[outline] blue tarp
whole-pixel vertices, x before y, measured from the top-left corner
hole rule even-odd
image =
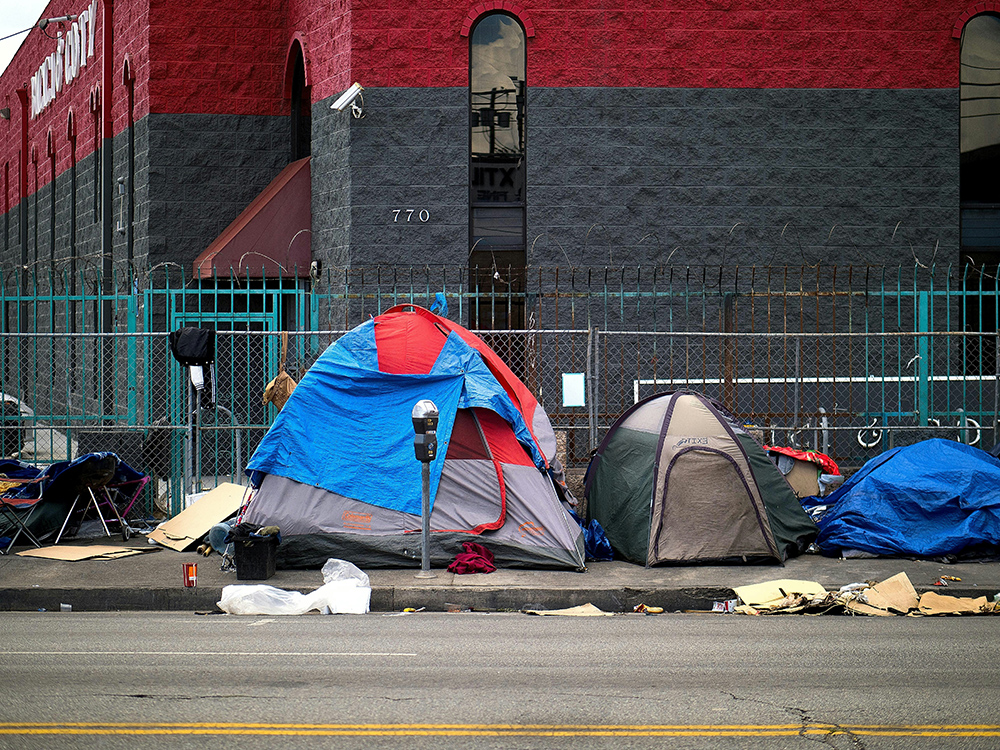
[[[256,486],[266,474],[275,474],[377,506],[420,515],[422,503],[422,469],[414,454],[411,413],[416,402],[430,398],[439,410],[437,459],[430,465],[432,503],[439,482],[457,408],[489,408],[507,421],[541,470],[546,466],[519,411],[476,351],[454,333],[450,334],[429,374],[392,374],[379,371],[373,321],[368,321],[332,344],[307,372],[250,459],[247,470]]]
[[[849,549],[890,556],[939,557],[958,554],[970,547],[982,545],[1000,545],[1000,461],[981,449],[942,439],[933,439],[888,451],[872,459],[827,498],[809,498],[803,501],[804,506],[828,505],[829,509],[817,521],[820,531],[816,543],[822,552],[832,554]]]
[[[88,462],[114,456],[117,461],[115,472],[109,484],[114,485],[139,481],[146,476],[119,459],[116,454],[109,452],[87,453],[71,461],[58,462],[42,468],[11,459],[0,460],[0,475],[13,478],[30,479],[38,478],[38,481],[10,488],[5,495],[11,505],[17,505],[16,500],[33,500],[43,496],[61,499],[68,506],[76,496],[75,475],[74,470]],[[70,486],[64,486],[68,481]]]

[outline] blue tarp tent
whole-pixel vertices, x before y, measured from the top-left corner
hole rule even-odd
[[[485,343],[455,323],[416,306],[404,305],[390,310],[348,332],[325,351],[302,378],[246,467],[255,490],[244,517],[245,522],[281,528],[282,540],[277,552],[278,568],[320,567],[330,556],[377,568],[411,565],[421,559],[422,468],[414,453],[413,405],[428,398],[438,407],[437,453],[429,468],[430,531],[429,554],[433,566],[447,566],[469,541],[489,548],[497,566],[582,569],[585,561],[582,529],[568,513],[553,428],[532,394]]]
[[[436,436],[442,449],[431,467],[431,498],[435,497],[457,408],[488,407],[505,419],[541,469],[545,460],[537,450],[523,418],[476,351],[455,334],[449,334],[430,374],[392,374],[379,371],[372,320],[350,332],[323,353],[302,381],[251,458],[247,469],[256,486],[265,474],[276,474],[374,505],[420,515],[422,497],[421,474],[412,470],[415,465],[411,416],[412,405],[425,398],[434,402],[441,415]]]
[[[802,502],[806,507],[824,505],[829,509],[817,520],[820,531],[816,544],[824,554],[836,554],[842,550],[858,550],[884,556],[938,557],[959,554],[972,548],[1000,547],[1000,460],[977,448],[942,439],[933,439],[888,451],[870,460],[836,491],[826,498],[808,498]]]

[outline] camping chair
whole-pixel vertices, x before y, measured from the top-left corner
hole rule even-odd
[[[8,524],[7,529],[17,529],[6,548],[0,548],[0,555],[5,554],[12,550],[22,532],[35,547],[42,547],[41,543],[28,525],[39,503],[38,485],[41,481],[41,473],[37,468],[15,461],[10,460],[0,462],[0,515]]]
[[[128,541],[131,531],[109,490],[109,486],[114,486],[120,463],[118,456],[113,453],[90,453],[71,462],[54,475],[50,483],[43,491],[43,497],[65,504],[67,498],[72,497],[67,513],[54,542],[58,544],[75,513],[80,509],[79,516],[73,528],[77,530],[90,510],[95,512],[107,536],[112,536],[107,523],[118,522],[124,540]],[[110,509],[112,517],[106,517],[101,508]],[[137,496],[137,491],[131,500]]]

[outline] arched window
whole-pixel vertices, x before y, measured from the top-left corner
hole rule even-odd
[[[291,77],[290,106],[290,126],[291,160],[295,161],[311,154],[311,105],[309,92],[306,85],[305,66],[301,45],[295,44],[293,53]]]
[[[996,331],[1000,322],[996,300],[998,271],[1000,267],[1000,116],[1000,16],[986,13],[974,16],[963,27],[961,42],[960,91],[960,158],[961,256],[965,288],[974,294],[966,298],[964,328],[968,331]],[[973,373],[996,372],[996,352],[992,337],[981,343],[970,339],[966,354],[966,370]]]
[[[1000,16],[985,14],[973,17],[965,26],[962,33],[961,56],[961,197],[963,204],[972,203],[1000,204],[1000,182],[996,179],[1000,166]]]
[[[480,294],[470,307],[470,328],[499,329],[523,328],[526,250],[526,139],[525,135],[526,115],[526,37],[524,29],[517,19],[505,13],[488,13],[477,20],[470,34],[470,137],[470,286]]]

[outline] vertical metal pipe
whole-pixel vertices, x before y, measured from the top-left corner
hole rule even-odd
[[[194,387],[189,378],[186,369],[182,368],[182,376],[186,379],[188,393],[187,404],[187,427],[185,435],[185,446],[183,466],[184,480],[183,486],[184,496],[191,494],[193,490],[192,475],[193,443]],[[187,497],[181,497],[181,507],[177,511],[182,510]]]
[[[1000,330],[995,337],[995,361],[994,402],[993,425],[993,432],[992,445],[995,446],[998,441],[998,428],[997,421],[1000,414]]]
[[[596,448],[596,425],[594,401],[594,372],[592,368],[593,362],[593,350],[595,338],[597,334],[596,329],[592,328],[588,332],[586,356],[586,380],[588,412],[588,438],[589,450],[592,451]]]
[[[422,462],[422,528],[421,577],[428,578],[435,577],[430,571],[429,535],[430,531],[430,462]]]
[[[793,436],[798,427],[800,403],[800,389],[801,385],[800,378],[801,374],[800,370],[801,366],[801,337],[796,337],[795,344],[795,368],[793,396]],[[794,440],[790,441],[794,444]]]

